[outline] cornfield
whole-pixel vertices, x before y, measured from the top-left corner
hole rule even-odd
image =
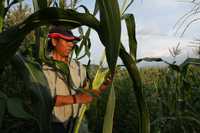
[[[112,86],[103,95],[88,106],[81,107],[81,114],[75,126],[73,133],[82,132],[84,121],[88,121],[88,128],[90,133],[130,133],[171,133],[176,132],[195,133],[200,132],[200,115],[199,111],[200,99],[200,89],[199,82],[200,74],[199,67],[200,59],[189,58],[180,65],[171,64],[159,58],[147,58],[137,59],[137,43],[135,29],[135,19],[133,14],[127,13],[127,10],[134,1],[123,1],[120,5],[118,0],[96,0],[93,13],[84,5],[78,5],[79,0],[72,0],[70,4],[63,0],[32,0],[32,4],[34,8],[34,12],[28,15],[18,23],[6,24],[10,21],[8,15],[13,6],[19,4],[20,11],[22,11],[22,5],[23,0],[0,0],[0,58],[1,62],[0,69],[0,133],[23,133],[28,132],[33,133],[37,132],[44,133],[51,133],[52,98],[48,90],[48,84],[46,79],[41,71],[41,64],[46,61],[45,54],[47,41],[48,26],[53,24],[66,26],[69,30],[77,28],[80,34],[81,40],[80,44],[74,51],[77,60],[87,56],[90,59],[90,51],[91,45],[90,36],[91,30],[96,31],[102,44],[105,49],[105,54],[108,68],[103,68],[101,62],[99,66],[95,67],[88,62],[89,77],[93,82],[92,86],[98,86],[108,71],[114,79]],[[138,69],[137,62],[144,61],[163,61],[169,66],[161,69],[156,68],[152,69]],[[121,35],[121,21],[125,21],[129,39],[129,52],[125,49],[123,43],[120,39]],[[119,56],[123,63],[122,67],[117,65],[117,60]],[[78,8],[83,8],[84,12],[79,12]],[[84,51],[83,56],[80,51]],[[99,18],[95,15],[99,14]],[[83,29],[85,25],[87,29]]]

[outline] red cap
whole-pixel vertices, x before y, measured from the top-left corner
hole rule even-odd
[[[72,32],[69,30],[65,30],[67,29],[63,26],[52,26],[48,35],[48,38],[60,38],[64,39],[68,41],[74,41],[74,40],[78,41],[81,39],[78,37],[74,36]]]
[[[79,37],[71,36],[66,36],[62,34],[58,33],[50,33],[49,35],[48,33],[48,38],[61,38],[68,41],[72,41],[77,40],[78,41],[81,39]]]

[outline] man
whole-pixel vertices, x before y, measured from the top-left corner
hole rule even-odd
[[[52,26],[48,36],[50,40],[48,45],[51,49],[49,55],[52,60],[56,62],[65,64],[69,71],[62,70],[64,71],[59,71],[59,68],[53,67],[52,65],[44,64],[43,67],[43,72],[47,78],[52,96],[54,100],[53,119],[53,132],[66,133],[69,131],[73,130],[74,121],[76,116],[78,115],[81,104],[86,104],[91,102],[94,98],[92,95],[84,93],[77,93],[76,88],[84,88],[87,83],[86,74],[86,70],[83,65],[78,62],[71,59],[71,54],[72,50],[75,45],[74,41],[79,41],[80,39],[74,36],[71,31],[66,30],[64,26]],[[108,78],[101,86],[97,91],[91,90],[90,92],[97,96],[99,96],[109,85],[112,81],[112,78]]]

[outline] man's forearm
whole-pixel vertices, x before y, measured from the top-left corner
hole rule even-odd
[[[65,96],[57,95],[55,98],[55,106],[62,106],[72,104],[86,104],[92,102],[93,98],[93,97],[87,94],[81,93],[82,94],[71,95]]]

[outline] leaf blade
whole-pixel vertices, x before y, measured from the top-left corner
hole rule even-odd
[[[127,30],[128,31],[129,43],[130,54],[136,61],[137,57],[137,43],[135,31],[135,20],[133,14],[126,14],[122,16],[122,19],[125,19]]]
[[[48,83],[41,69],[38,65],[31,62],[26,61],[20,54],[16,54],[13,59],[12,62],[12,66],[13,64],[15,68],[18,73],[22,78],[22,79],[26,81],[25,84],[26,88],[31,92],[32,106],[33,111],[38,123],[40,128],[40,132],[50,132],[51,128],[51,113],[53,106],[52,108],[53,103],[52,102],[52,98],[50,92],[48,88]]]
[[[116,99],[114,87],[112,86],[110,90],[110,92],[107,104],[106,111],[104,118],[103,129],[103,133],[112,133],[113,123],[114,114],[115,108]]]
[[[8,98],[7,103],[7,108],[9,113],[13,116],[17,118],[20,118],[28,120],[32,119],[34,120],[35,118],[25,111],[23,107],[23,101],[20,99],[16,97],[12,98]]]
[[[108,65],[111,70],[112,74],[114,72],[118,56],[120,47],[121,26],[120,16],[119,5],[117,0],[98,0],[99,7],[100,13],[100,25],[101,29],[99,32],[99,36],[102,42],[106,48],[106,54]]]

